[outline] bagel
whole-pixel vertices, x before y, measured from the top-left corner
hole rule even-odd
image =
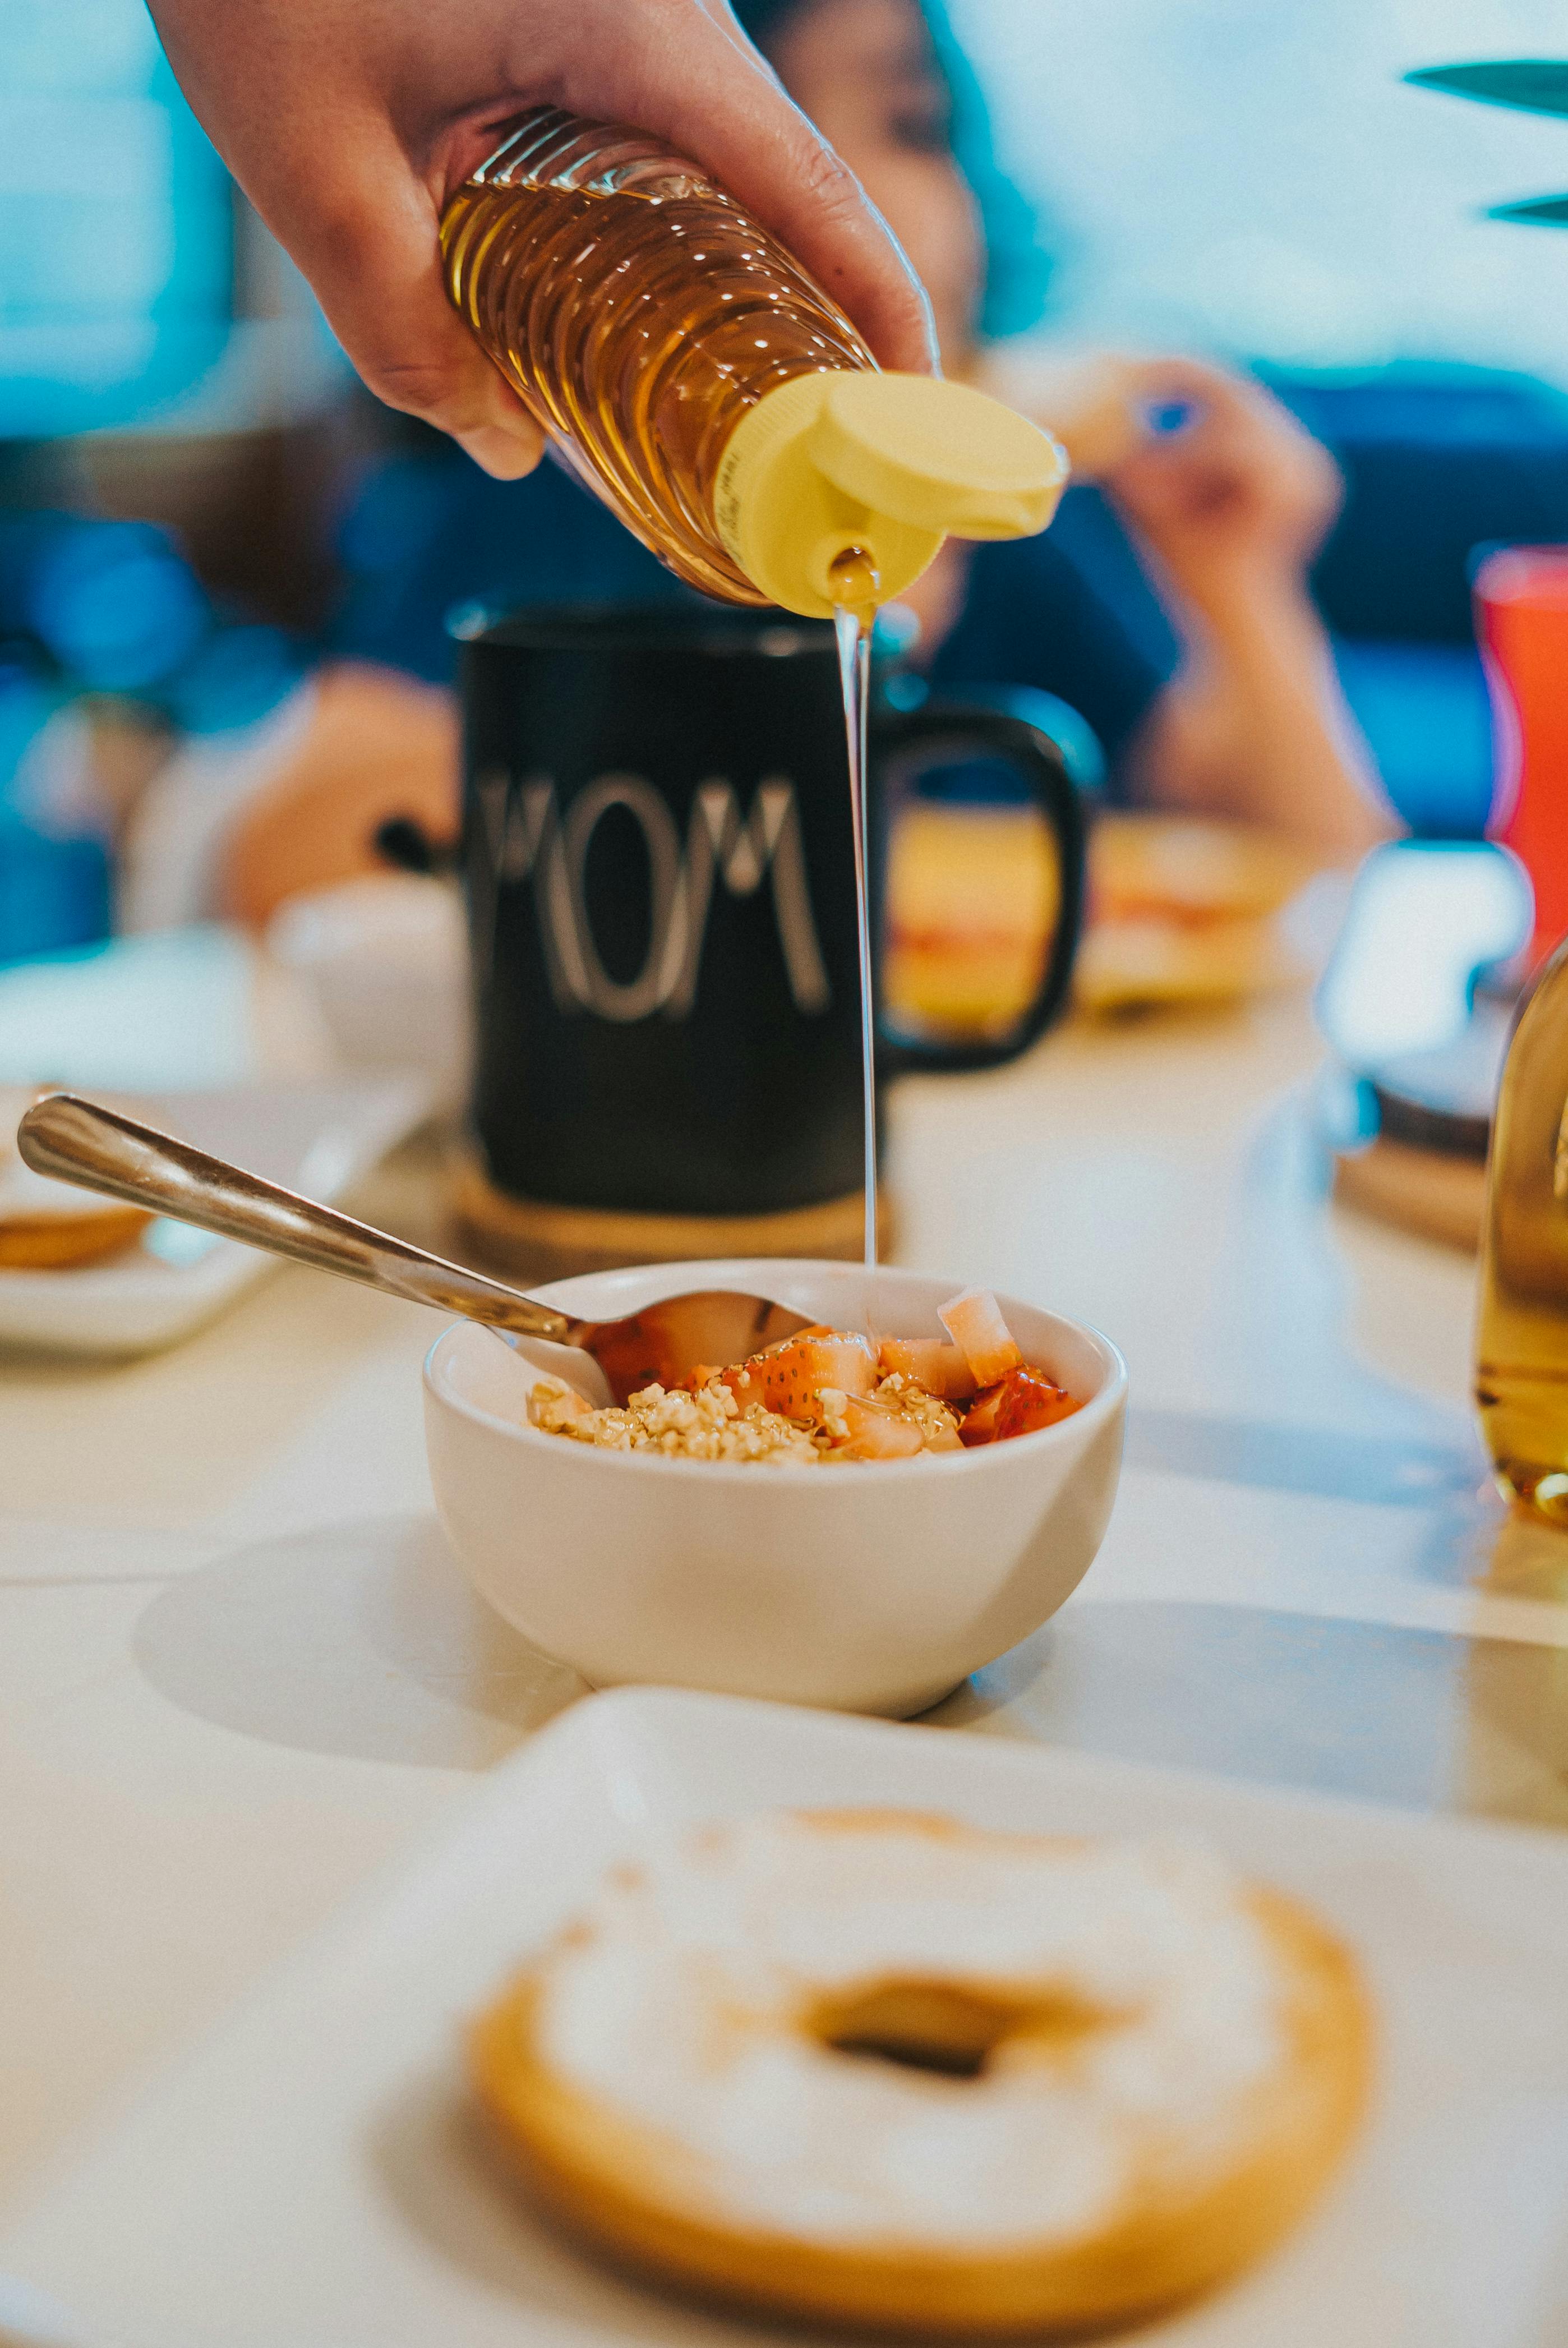
[[[653,2275],[748,2309],[911,2333],[996,2333],[1105,2325],[1163,2310],[1231,2276],[1285,2232],[1316,2198],[1356,2129],[1369,2079],[1370,2015],[1354,1959],[1307,1910],[1189,1847],[993,1834],[920,1814],[768,1814],[705,1828],[610,1877],[586,1912],[516,1979],[471,2029],[471,2070],[483,2106],[544,2203],[601,2247]]]
[[[15,1143],[15,1128],[26,1110],[45,1096],[36,1088],[0,1086],[0,1269],[61,1269],[98,1261],[129,1245],[153,1219],[148,1211],[37,1174],[24,1163]]]

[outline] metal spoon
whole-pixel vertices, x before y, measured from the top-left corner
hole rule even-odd
[[[620,1321],[598,1323],[577,1319],[503,1284],[218,1159],[174,1138],[64,1092],[48,1097],[26,1112],[15,1133],[21,1157],[35,1172],[88,1189],[380,1290],[488,1324],[497,1331],[580,1348],[598,1362],[618,1402],[647,1384],[677,1385],[700,1365],[725,1367],[812,1324],[808,1317],[755,1294],[725,1291],[693,1292],[661,1300]]]

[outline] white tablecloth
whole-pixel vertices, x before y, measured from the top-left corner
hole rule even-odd
[[[938,1720],[1399,1801],[1543,1819],[1567,1818],[1568,1539],[1512,1525],[1489,1493],[1467,1403],[1471,1264],[1332,1210],[1307,1102],[1319,1055],[1304,1004],[1283,1003],[1227,1015],[1068,1030],[1000,1076],[906,1081],[890,1120],[904,1261],[1041,1300],[1104,1326],[1128,1354],[1134,1397],[1124,1488],[1102,1556],[1058,1622],[950,1699]],[[423,1452],[418,1364],[439,1324],[422,1310],[289,1270],[177,1353],[126,1365],[0,1364],[0,2197],[15,2188],[201,2029],[284,1950],[454,1803],[483,1768],[579,1691],[470,1596],[433,1522]],[[362,1201],[388,1217],[409,1203],[407,1174]]]

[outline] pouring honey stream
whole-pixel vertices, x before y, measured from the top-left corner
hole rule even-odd
[[[868,819],[868,716],[870,650],[881,582],[877,569],[866,549],[855,545],[839,555],[829,568],[844,702],[853,831],[861,1013],[865,1169],[865,1262],[873,1269],[877,1262],[878,1184],[875,1049],[876,1020],[867,859]]]

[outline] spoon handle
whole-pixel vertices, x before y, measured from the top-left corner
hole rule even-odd
[[[26,1112],[17,1128],[17,1145],[24,1161],[36,1173],[83,1187],[404,1298],[526,1335],[564,1341],[572,1323],[563,1315],[506,1286],[202,1152],[192,1146],[93,1103],[65,1093],[50,1096]]]

